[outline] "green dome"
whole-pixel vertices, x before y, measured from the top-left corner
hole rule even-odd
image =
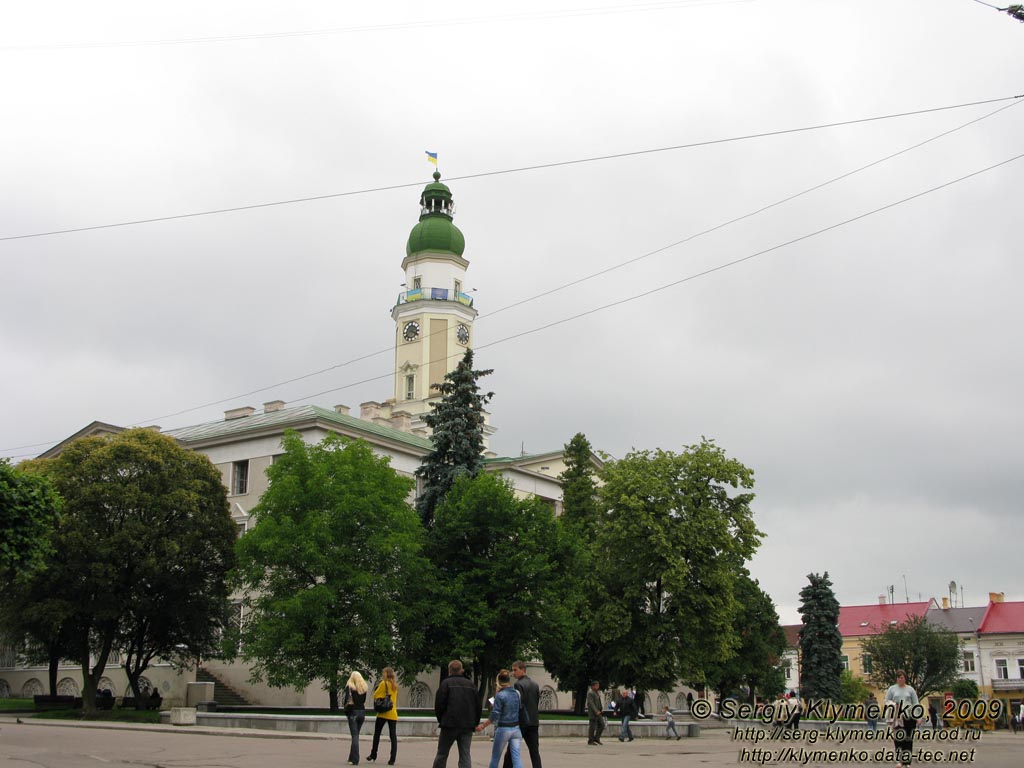
[[[420,198],[421,212],[419,223],[411,230],[407,243],[407,255],[425,251],[436,251],[452,253],[461,257],[465,248],[465,241],[462,233],[453,223],[454,206],[450,189],[440,181],[440,173],[434,172],[434,182],[426,185]]]
[[[413,227],[408,239],[406,251],[408,255],[423,251],[439,251],[452,253],[461,257],[465,248],[465,240],[463,235],[450,219],[442,215],[434,214],[422,216],[419,223]]]

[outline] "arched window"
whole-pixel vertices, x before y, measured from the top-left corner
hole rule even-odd
[[[549,686],[545,686],[541,689],[538,707],[541,710],[547,711],[556,709],[558,704],[557,695],[554,689]]]
[[[80,696],[80,690],[77,683],[73,678],[65,677],[58,682],[57,689],[57,694],[64,696]]]
[[[415,709],[430,709],[433,705],[433,698],[429,687],[425,683],[417,681],[409,688],[409,707]]]

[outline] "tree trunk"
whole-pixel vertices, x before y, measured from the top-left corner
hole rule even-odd
[[[135,709],[140,710],[145,709],[145,704],[143,700],[142,693],[139,687],[139,680],[143,670],[134,670],[126,663],[124,668],[135,702]]]
[[[586,699],[589,686],[583,686],[575,691],[574,695],[573,710],[574,714],[581,715],[585,713],[586,705]]]
[[[329,707],[332,712],[339,710],[339,691],[337,683],[332,682],[328,690],[329,696]]]
[[[95,703],[96,693],[96,682],[92,675],[89,663],[89,655],[86,651],[82,665],[82,673],[83,681],[82,694],[83,716],[91,716],[95,715],[96,709]]]
[[[51,652],[49,655],[48,672],[50,695],[54,696],[58,695],[57,687],[58,683],[58,669],[60,658],[55,654]]]

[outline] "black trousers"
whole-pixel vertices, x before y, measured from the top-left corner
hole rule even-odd
[[[604,729],[604,720],[602,716],[594,717],[589,717],[588,742],[599,742]]]
[[[539,726],[526,726],[520,725],[520,731],[522,732],[523,740],[529,752],[532,766],[534,768],[542,768],[541,763],[541,758],[539,752]],[[511,753],[508,748],[505,753],[503,768],[512,768],[512,762]]]
[[[894,744],[897,755],[897,760],[905,766],[910,766],[913,749],[913,741],[917,725],[917,721],[906,717],[902,726],[896,726],[894,729]]]
[[[474,732],[472,728],[466,729],[441,727],[437,753],[433,763],[433,768],[446,768],[448,757],[453,744],[458,744],[459,759],[458,768],[471,768],[471,759],[470,748]]]
[[[374,732],[371,751],[368,759],[376,760],[377,758],[380,739],[385,723],[388,725],[390,742],[390,755],[389,759],[391,763],[395,763],[397,752],[396,720],[379,717],[375,718]]]

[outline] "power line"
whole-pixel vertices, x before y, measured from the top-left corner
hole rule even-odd
[[[1024,102],[1015,101],[991,112],[835,177],[742,215],[718,224],[682,239],[548,290],[512,303],[491,312],[479,315],[478,321],[549,295],[637,262],[644,259],[756,215],[866,170],[970,126]],[[257,394],[338,369],[395,350],[394,345],[314,371],[242,393],[178,411],[146,419],[132,424],[152,423]],[[58,441],[50,441],[1,449],[7,451],[51,445]],[[350,384],[346,388],[392,376],[393,372]],[[15,459],[30,454],[15,455]],[[486,348],[489,344],[477,348]]]
[[[466,180],[610,160],[735,142],[900,118],[1021,99],[1023,95],[1011,96],[856,119],[696,142],[691,143],[555,162],[457,176],[447,177],[446,181]],[[104,224],[0,237],[0,242],[116,228],[281,206],[422,186],[422,181],[367,188],[358,190],[253,204]]]
[[[473,347],[475,352],[554,327],[661,292],[668,289],[750,261],[756,258],[815,237],[896,207],[999,168],[1024,157],[1022,153],[995,164],[876,208],[814,231],[761,250],[628,297],[624,298],[481,345]],[[370,382],[393,377],[396,370],[390,372],[296,398],[292,398],[292,402],[307,400]]]
[[[474,347],[475,351],[492,347],[536,333],[646,297],[750,261],[756,258],[815,237],[912,201],[1014,162],[1024,157],[1023,152],[1000,162],[863,213],[742,257],[718,265],[634,295],[621,299],[484,344]],[[308,400],[370,382],[393,377],[395,370],[389,372],[318,392],[293,398],[292,402]],[[21,458],[31,454],[19,454],[7,458]]]
[[[478,316],[477,322],[503,312],[637,262],[648,257],[693,240],[737,222],[754,216],[802,196],[849,177],[951,134],[1024,102],[1018,100],[986,114],[853,170],[754,210],[674,242],[548,290]],[[347,366],[395,350],[394,345],[309,373],[244,393],[172,413],[146,419],[145,423],[151,423],[263,392]]]
[[[279,32],[127,41],[106,41],[70,43],[52,43],[0,46],[0,51],[30,51],[159,46],[215,43],[334,35],[367,32],[400,30],[539,19],[554,19],[679,9],[684,10],[707,6],[734,4],[753,0],[670,0],[665,2],[643,3],[636,5],[612,6],[557,10],[493,16],[485,16],[395,23]]]
[[[871,210],[825,227],[758,251],[625,298],[618,300],[475,347],[474,352],[549,329],[587,316],[643,298],[741,264],[770,253],[815,237],[925,196],[1001,167],[1024,157],[1023,152],[1000,162]],[[303,396],[292,398],[292,402],[308,400],[370,382],[393,377],[396,371],[390,372]]]

